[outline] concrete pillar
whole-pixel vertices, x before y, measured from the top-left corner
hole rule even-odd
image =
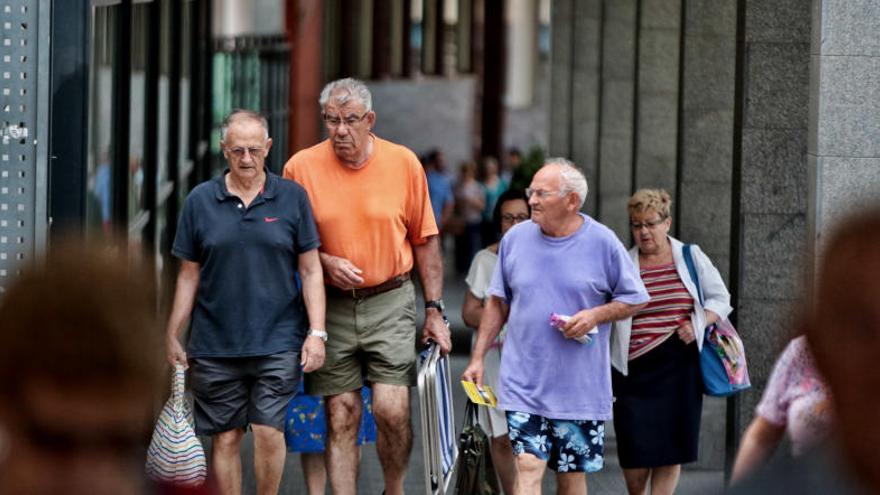
[[[674,200],[673,215],[679,237],[686,242],[698,244],[729,283],[732,193],[733,137],[736,70],[736,0],[682,0],[682,17],[684,21],[680,51],[683,55],[681,70],[678,151],[678,193]],[[707,397],[704,402],[700,439],[700,456],[694,468],[723,469],[725,462],[725,399]]]
[[[811,57],[808,151],[810,183],[808,228],[812,251],[822,255],[820,240],[841,217],[866,204],[876,204],[880,194],[880,82],[880,30],[876,29],[880,21],[880,5],[874,0],[814,0]]]
[[[598,175],[597,159],[598,139],[601,42],[601,16],[602,2],[598,0],[563,1],[553,4],[553,43],[551,89],[551,102],[550,155],[566,157],[572,160],[585,172],[589,184],[594,192],[588,196],[585,208],[588,213],[595,214],[597,202],[595,191]]]
[[[739,439],[745,427],[752,418],[774,362],[791,335],[793,322],[792,309],[801,296],[803,253],[806,247],[807,173],[806,161],[809,90],[810,5],[802,0],[749,0],[742,3],[740,15],[744,17],[737,49],[742,65],[737,74],[739,86],[737,108],[739,122],[734,132],[741,137],[735,143],[734,194],[732,284],[737,295],[734,317],[746,347],[753,389],[737,398],[732,413],[735,439]]]
[[[554,156],[570,156],[572,110],[571,105],[573,100],[572,87],[572,62],[575,56],[575,52],[572,44],[575,30],[574,14],[575,6],[575,0],[555,0],[552,7],[551,17],[552,17],[551,87],[549,139],[549,155]]]
[[[508,108],[515,109],[526,107],[532,103],[534,94],[535,76],[535,66],[537,58],[537,6],[535,0],[508,0],[508,52],[506,104]]]
[[[285,5],[284,0],[213,0],[212,21],[214,35],[218,37],[230,37],[246,35],[264,35],[283,34],[285,30]]]
[[[682,3],[684,10],[682,92],[679,161],[680,165],[675,217],[681,238],[699,245],[709,256],[727,281],[730,261],[730,233],[734,114],[736,67],[736,0],[686,0]]]
[[[679,74],[680,12],[681,0],[641,0],[638,41],[638,70],[636,112],[635,187],[662,187],[675,197],[677,193],[676,186]]]
[[[597,214],[600,221],[614,230],[623,243],[629,242],[629,219],[626,210],[626,203],[632,192],[633,147],[635,52],[637,0],[614,0],[605,2],[602,50],[601,106],[603,110],[600,125],[599,179],[595,191],[598,203]]]

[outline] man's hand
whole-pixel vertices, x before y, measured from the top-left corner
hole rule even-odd
[[[426,311],[425,321],[423,329],[423,336],[421,340],[423,344],[427,344],[428,340],[432,340],[440,346],[442,355],[447,355],[451,350],[451,333],[449,328],[439,311],[433,310]]]
[[[303,372],[308,373],[317,370],[323,366],[325,359],[325,343],[319,336],[308,336],[304,343],[301,354],[301,363],[303,367]]]
[[[686,321],[675,330],[680,340],[687,345],[695,341],[695,333],[690,321]]]
[[[584,336],[594,327],[599,323],[596,318],[592,310],[587,309],[580,311],[571,317],[562,328],[565,338],[574,339]]]
[[[364,282],[364,280],[361,276],[362,270],[357,267],[347,259],[331,255],[321,252],[320,256],[322,267],[331,284],[342,289],[349,289]]]
[[[461,377],[461,381],[468,381],[476,384],[478,388],[482,390],[484,367],[483,360],[475,357],[472,357]]]
[[[188,366],[187,356],[179,341],[176,337],[166,337],[166,358],[169,364],[173,367],[177,364],[181,364],[185,370]]]

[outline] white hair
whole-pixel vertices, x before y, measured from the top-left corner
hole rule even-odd
[[[257,122],[262,126],[265,131],[265,139],[269,139],[269,127],[267,118],[262,114],[258,112],[246,109],[233,109],[224,119],[221,125],[221,141],[225,142],[229,127],[233,122],[244,120],[252,120]]]
[[[554,165],[560,167],[560,173],[562,190],[569,192],[575,192],[579,197],[580,203],[578,208],[583,208],[588,192],[588,185],[587,180],[583,172],[571,161],[567,159],[559,157],[545,159],[544,166]]]
[[[372,101],[371,94],[368,88],[362,81],[352,78],[346,78],[333,81],[325,85],[321,92],[319,99],[319,104],[322,111],[331,99],[337,104],[342,105],[353,100],[361,103],[367,112],[372,111]]]

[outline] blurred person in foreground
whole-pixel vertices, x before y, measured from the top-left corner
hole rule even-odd
[[[198,185],[186,198],[171,254],[181,259],[175,295],[166,331],[166,351],[169,364],[189,364],[189,384],[194,396],[196,433],[212,437],[210,469],[224,494],[236,494],[242,491],[241,443],[249,425],[254,434],[254,458],[257,492],[261,495],[278,493],[286,454],[284,435],[285,412],[299,385],[301,363],[303,373],[313,372],[324,364],[324,322],[325,300],[322,271],[317,249],[320,244],[307,194],[302,187],[269,172],[264,163],[272,144],[266,118],[250,110],[235,110],[223,121],[220,146],[229,168],[218,177]],[[185,352],[179,338],[190,318],[193,322]],[[297,286],[295,272],[301,277],[302,289]]]
[[[880,372],[876,372],[880,350],[880,239],[880,209],[875,207],[842,220],[826,238],[818,264],[818,273],[812,295],[801,319],[818,371],[824,378],[830,390],[833,418],[829,438],[800,456],[772,463],[733,487],[731,494],[765,494],[787,493],[809,495],[817,494],[860,495],[880,492],[880,430],[876,427],[880,412]]]
[[[698,246],[692,244],[691,253],[704,299],[702,304],[684,259],[683,243],[668,234],[672,224],[670,195],[663,189],[639,189],[627,203],[631,230],[636,245],[628,252],[652,300],[630,318],[615,322],[612,340],[613,388],[615,397],[614,420],[619,459],[629,495],[643,495],[649,491],[654,495],[670,495],[676,490],[682,464],[697,461],[703,392],[699,355],[702,347],[705,327],[727,317],[732,310],[729,294],[719,272]]]
[[[793,457],[803,455],[826,437],[832,425],[832,417],[829,392],[824,380],[817,370],[805,336],[801,335],[791,340],[775,364],[761,400],[756,409],[754,418],[744,433],[734,465],[731,482],[736,483],[756,470],[770,459],[787,432]]]
[[[29,267],[0,298],[0,482],[0,493],[38,495],[109,495],[195,493],[207,493],[208,488],[182,488],[149,481],[145,478],[144,464],[156,407],[167,384],[162,370],[161,331],[156,316],[150,278],[108,247],[100,244],[57,243],[45,264]]]
[[[476,330],[479,326],[485,303],[489,296],[487,290],[498,259],[498,241],[478,252],[472,262],[465,281],[468,286],[462,308],[462,319],[467,326]],[[506,416],[503,410],[496,408],[479,407],[478,412],[478,423],[491,439],[491,450],[494,464],[505,493],[512,494],[515,477],[515,465],[508,433]],[[529,220],[530,214],[528,199],[522,191],[508,190],[499,197],[493,213],[493,224],[501,237],[516,224]],[[494,390],[498,390],[498,378],[504,334],[503,329],[487,353],[484,362],[484,382]]]
[[[325,462],[333,493],[355,493],[359,461],[356,440],[362,412],[361,391],[365,380],[373,386],[373,411],[378,431],[376,446],[388,495],[401,495],[413,441],[410,410],[410,387],[416,385],[416,298],[410,271],[417,267],[425,302],[422,341],[434,340],[445,355],[451,350],[451,337],[443,315],[443,269],[437,229],[423,169],[413,151],[372,134],[377,115],[372,108],[372,96],[365,83],[349,78],[329,82],[320,93],[319,102],[329,138],[294,155],[284,167],[284,176],[301,184],[310,195],[322,241],[320,257],[326,276],[328,333],[326,366],[306,379],[306,392],[325,397],[328,433]]]
[[[611,230],[579,211],[587,198],[587,182],[582,172],[566,159],[550,159],[535,175],[527,191],[532,218],[510,229],[502,240],[472,356],[461,378],[482,387],[486,355],[506,322],[507,328],[499,378],[498,407],[506,412],[517,470],[514,494],[521,495],[539,494],[545,469],[557,471],[558,493],[566,495],[587,494],[585,472],[596,472],[604,466],[604,422],[611,419],[612,405],[609,341],[611,322],[632,315],[650,299],[623,246]],[[568,318],[561,328],[553,327],[553,312]]]

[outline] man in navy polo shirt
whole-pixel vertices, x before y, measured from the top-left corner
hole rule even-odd
[[[263,164],[272,143],[268,133],[268,123],[261,114],[245,110],[235,110],[225,119],[221,131],[221,147],[229,167],[221,176],[197,186],[186,199],[172,251],[181,261],[173,307],[166,330],[166,350],[169,363],[190,365],[190,384],[195,400],[196,432],[212,436],[212,472],[223,494],[241,493],[240,445],[248,424],[254,433],[254,461],[259,494],[278,493],[286,453],[283,432],[286,406],[297,390],[300,377],[297,357],[306,373],[323,366],[325,331],[325,299],[322,270],[317,249],[320,244],[308,197],[302,187],[269,172]],[[178,339],[189,317],[192,321],[186,352]],[[297,270],[303,283],[299,291],[294,275]]]

